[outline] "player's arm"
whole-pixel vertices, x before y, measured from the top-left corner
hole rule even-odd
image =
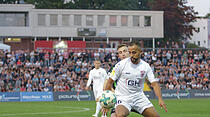
[[[107,82],[107,79],[105,79],[103,86],[103,90],[105,90]]]
[[[158,82],[152,82],[151,85],[152,86],[156,96],[157,96],[157,97],[159,101],[159,105],[161,108],[162,110],[162,106],[164,108],[167,113],[167,111],[166,104],[164,102],[162,98],[162,95],[160,86]]]
[[[104,75],[103,79],[104,79],[103,89],[104,91],[107,83],[107,79],[109,78],[109,74],[107,74],[107,73],[104,69]]]
[[[109,74],[108,73],[107,77],[104,82],[103,89],[104,90],[105,90],[108,80],[107,78],[109,78]],[[112,92],[114,92],[113,86],[111,89]]]
[[[114,82],[115,81],[111,78],[110,77],[107,81],[106,86],[105,84],[105,89],[103,90],[111,90],[112,89],[112,85]]]
[[[92,76],[92,72],[90,70],[88,81],[85,89],[88,90],[91,83],[93,79]]]
[[[162,98],[162,95],[160,86],[157,79],[156,79],[150,66],[148,64],[148,69],[147,74],[149,82],[150,80],[151,86],[152,86],[156,96],[158,97],[159,102],[159,106],[162,108],[163,107],[167,113],[167,111],[166,104],[164,102]]]

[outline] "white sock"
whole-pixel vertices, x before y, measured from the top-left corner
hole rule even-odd
[[[96,105],[96,113],[97,117],[99,113],[100,112],[101,106],[99,102],[97,102]]]

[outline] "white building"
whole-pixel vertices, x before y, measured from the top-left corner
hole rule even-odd
[[[145,40],[159,38],[163,38],[163,11],[138,11],[116,10],[81,10],[59,9],[35,9],[33,5],[27,4],[0,4],[0,36],[4,41],[6,43],[12,46],[12,50],[23,48],[28,48],[33,49],[33,42],[39,40],[68,40],[72,41],[77,40],[86,42],[87,47],[97,47],[101,44],[110,44],[111,46],[115,45],[115,47],[120,43],[125,43],[130,41],[133,39]],[[153,43],[154,46],[154,40]]]
[[[193,43],[201,47],[210,48],[210,19],[204,18],[199,18],[194,24],[193,22],[193,26],[197,29],[198,29],[199,32],[197,33],[198,32],[193,32],[193,37],[192,35],[191,40],[187,40],[191,43]]]
[[[193,36],[191,38],[193,39],[189,40],[187,40],[191,43],[193,43],[201,47],[210,48],[210,36],[209,38],[210,32],[209,33],[210,29],[210,23],[209,19],[200,18],[202,19],[198,19],[194,24],[193,22],[193,26],[197,28],[199,31],[198,33],[194,32],[193,31]],[[198,11],[198,15],[196,16],[202,17],[206,16],[209,12],[210,14],[210,0],[185,0],[187,6],[193,6],[193,8],[197,13]]]

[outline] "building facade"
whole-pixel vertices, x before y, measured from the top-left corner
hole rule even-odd
[[[143,42],[147,40],[153,40],[153,48],[155,38],[163,38],[164,35],[163,30],[163,11],[140,11],[118,10],[81,10],[59,9],[35,9],[34,5],[26,4],[0,4],[0,40],[4,43],[11,45],[12,50],[23,49],[34,49],[34,42],[42,40],[49,41],[85,41],[87,48],[100,47],[105,48],[107,47],[116,48],[118,44],[123,43],[127,43],[133,40],[139,40]]]
[[[193,23],[193,26],[199,31],[197,32],[193,32],[193,36],[191,37],[192,38],[187,40],[191,43],[193,43],[201,47],[207,48],[210,49],[210,19],[206,18],[201,18],[197,19],[197,21]]]

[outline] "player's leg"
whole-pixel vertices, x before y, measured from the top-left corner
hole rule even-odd
[[[123,105],[118,105],[115,110],[116,116],[117,117],[127,117],[129,115],[129,111],[128,108],[127,108]]]
[[[142,114],[140,113],[134,109],[130,109],[132,110],[130,111],[138,114]]]
[[[101,107],[99,102],[96,101],[96,110],[95,114],[94,114],[91,116],[98,117],[98,115],[100,111]],[[97,100],[98,92],[97,90],[93,90],[94,92],[95,100]]]
[[[142,115],[145,117],[160,117],[158,113],[157,112],[154,107],[148,107],[150,108],[146,108],[143,112]]]
[[[141,114],[145,117],[159,117],[159,116],[153,105],[149,100],[144,94],[141,94],[139,98],[139,96],[137,97],[136,98],[136,102],[135,100],[134,105],[132,109],[135,109],[133,110],[137,111],[137,113]]]
[[[112,108],[111,111],[111,117],[116,117],[115,108]]]

